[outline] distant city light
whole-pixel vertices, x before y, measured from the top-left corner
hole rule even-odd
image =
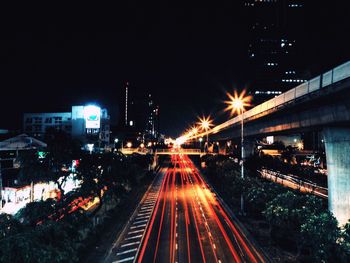
[[[87,144],[87,147],[90,153],[91,154],[94,148],[94,144]]]

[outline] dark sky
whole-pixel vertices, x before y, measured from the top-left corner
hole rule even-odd
[[[180,5],[178,1],[170,2],[165,0],[158,3],[147,1],[132,1],[126,6],[120,6],[100,4],[72,6],[32,6],[2,7],[0,15],[0,76],[2,121],[0,128],[21,128],[21,113],[33,111],[67,111],[71,105],[93,101],[100,103],[110,110],[113,120],[116,121],[119,104],[123,95],[123,83],[127,80],[138,89],[153,93],[160,106],[161,118],[161,131],[166,134],[175,136],[195,120],[196,116],[210,113],[215,114],[223,109],[224,91],[236,88],[244,88],[249,79],[246,62],[247,57],[245,24],[248,18],[243,15],[240,0],[201,2],[195,5]],[[301,53],[300,57],[313,75],[350,59],[350,41],[348,36],[350,31],[349,8],[340,2],[346,1],[308,1],[305,27],[300,28],[304,37],[300,45]]]

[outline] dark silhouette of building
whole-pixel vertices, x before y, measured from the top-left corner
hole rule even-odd
[[[128,82],[125,83],[124,114],[124,128],[123,126],[125,140],[132,142],[136,145],[147,142],[152,141],[157,141],[159,137],[159,107],[155,104],[151,94],[149,94],[142,90],[132,85]]]
[[[302,67],[300,49],[298,46],[302,28],[304,15],[304,1],[292,0],[246,0],[244,4],[248,23],[248,30],[249,34],[248,41],[248,50],[250,74],[251,81],[249,87],[249,91],[253,96],[256,103],[262,102],[304,82],[306,78]]]
[[[154,104],[154,102],[150,93],[148,96],[148,114],[145,132],[145,138],[151,141],[155,141],[158,140],[160,134],[159,133],[159,106]]]

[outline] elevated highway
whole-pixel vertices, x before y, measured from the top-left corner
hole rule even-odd
[[[350,218],[350,100],[350,61],[349,61],[322,74],[298,86],[247,111],[242,115],[237,116],[207,131],[191,137],[193,139],[205,136],[209,133],[212,140],[230,140],[240,137],[240,123],[243,117],[244,123],[245,151],[245,155],[249,154],[251,145],[249,141],[270,135],[293,134],[298,132],[313,131],[319,131],[322,133],[325,145],[328,175],[328,196],[329,208],[341,224],[345,224]]]

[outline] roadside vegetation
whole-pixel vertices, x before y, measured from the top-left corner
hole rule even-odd
[[[137,155],[125,156],[120,153],[90,154],[83,152],[68,138],[57,137],[49,143],[48,154],[43,160],[34,151],[21,156],[20,180],[25,184],[33,182],[40,182],[55,181],[60,191],[58,198],[29,203],[14,215],[0,214],[0,262],[22,263],[61,262],[79,262],[101,237],[104,225],[111,222],[111,217],[117,218],[125,212],[125,203],[129,202],[130,195],[136,192],[145,190],[145,185],[149,184],[153,178],[153,172],[148,170],[151,159],[148,155]],[[81,186],[72,191],[65,193],[61,187],[62,183],[71,173],[68,169],[73,160],[79,160],[79,164],[74,173],[76,180],[81,182]],[[87,210],[89,202],[95,204]]]
[[[203,170],[206,177],[237,215],[240,209],[240,198],[242,193],[245,201],[245,216],[241,216],[241,220],[274,260],[281,262],[350,262],[350,222],[342,228],[339,227],[336,219],[327,209],[326,201],[321,198],[296,192],[275,183],[259,178],[257,171],[264,162],[258,157],[253,157],[246,161],[245,179],[241,178],[240,165],[231,158],[219,155],[202,157],[207,166]]]

